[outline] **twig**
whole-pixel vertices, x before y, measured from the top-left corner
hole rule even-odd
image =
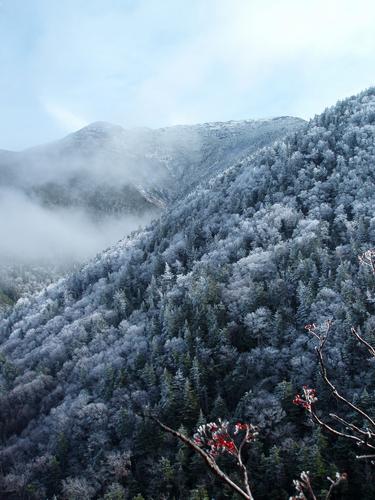
[[[245,480],[246,492],[230,479],[218,466],[211,456],[198,446],[189,438],[181,433],[169,427],[152,415],[146,415],[159,425],[160,428],[169,433],[173,435],[179,439],[186,445],[192,449],[202,457],[211,471],[222,481],[226,484],[243,498],[247,500],[254,500],[248,483],[247,470],[246,473]]]
[[[341,432],[327,424],[319,418],[312,408],[310,413],[312,417],[320,426],[336,436],[341,437],[355,441],[358,445],[365,445],[371,448],[375,449],[372,445],[370,445],[359,438],[350,434],[348,434]]]
[[[375,435],[369,431],[366,431],[362,429],[358,428],[358,427],[335,414],[330,413],[329,416],[337,420],[341,423],[350,428],[354,431],[357,432],[362,435],[366,436],[367,438],[371,438],[375,437]]]
[[[328,376],[327,370],[325,364],[323,356],[323,349],[327,340],[330,329],[331,323],[329,323],[327,327],[326,334],[325,336],[321,336],[319,345],[316,350],[318,357],[320,369],[321,374],[323,379],[326,384],[330,388],[333,395],[339,400],[348,406],[353,410],[360,415],[369,422],[375,430],[375,422],[370,416],[339,393],[337,389],[331,381]]]
[[[245,443],[249,440],[250,430],[251,429],[247,428],[246,431],[245,435],[238,449],[238,462],[239,466],[242,470],[243,474],[243,478],[245,486],[246,491],[250,499],[253,499],[249,483],[248,472],[246,467],[243,463],[242,458],[242,450]]]
[[[374,358],[375,356],[375,351],[374,347],[369,344],[366,340],[361,337],[357,331],[353,326],[351,329],[351,331],[360,342],[364,345],[365,345],[369,352]]]

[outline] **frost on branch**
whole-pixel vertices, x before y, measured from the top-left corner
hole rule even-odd
[[[293,401],[294,404],[303,408],[311,412],[312,406],[312,404],[316,402],[318,398],[317,397],[317,393],[315,389],[308,388],[305,384],[303,387],[303,391],[302,395],[298,394],[297,393]]]
[[[375,275],[375,249],[369,249],[358,257],[359,260],[361,264],[366,265],[371,268],[372,271]]]
[[[292,481],[296,491],[295,495],[289,498],[289,500],[294,500],[301,499],[305,500],[309,498],[310,499],[316,500],[316,498],[312,488],[310,479],[310,475],[309,471],[302,471],[299,479]]]
[[[310,473],[309,471],[303,471],[298,479],[294,480],[293,483],[296,491],[294,495],[289,498],[289,500],[318,500],[314,492],[311,484]],[[328,500],[347,498],[348,486],[348,476],[346,472],[338,473],[337,471],[335,479],[327,478],[327,479],[331,484],[328,492],[325,498]]]
[[[214,458],[221,454],[226,453],[238,457],[239,453],[239,449],[236,444],[234,439],[229,431],[229,421],[223,421],[219,419],[218,423],[212,422],[199,427],[193,437],[195,444],[206,451],[210,456]],[[253,425],[239,422],[234,425],[233,436],[244,433],[243,440],[244,443],[249,443],[255,440],[258,433],[256,429]]]
[[[308,411],[313,422],[317,424],[324,430],[336,436],[350,441],[358,447],[370,452],[370,454],[365,454],[357,456],[357,458],[364,459],[370,459],[372,464],[375,464],[375,417],[345,396],[332,380],[329,373],[326,360],[326,354],[325,350],[331,331],[332,321],[328,320],[323,325],[318,325],[314,323],[305,325],[305,329],[317,340],[316,350],[321,377],[325,385],[329,390],[334,398],[340,403],[343,414],[329,413],[330,423],[327,423],[327,417],[318,415],[315,411],[314,404],[317,400],[316,390],[303,386],[303,395],[297,394],[292,402]],[[361,264],[369,267],[375,277],[375,249],[369,249],[358,257]],[[351,327],[351,333],[360,344],[365,347],[371,356],[375,359],[375,349],[360,333],[359,328]],[[351,415],[355,414],[356,420],[346,418],[347,414]]]
[[[198,428],[192,439],[181,433],[167,426],[155,417],[150,416],[159,426],[164,431],[173,435],[202,457],[208,467],[217,477],[242,498],[249,500],[253,500],[247,468],[243,461],[243,457],[242,452],[245,445],[254,441],[258,434],[256,427],[251,424],[238,422],[232,426],[228,421],[220,420],[203,425]],[[236,464],[240,471],[242,476],[242,485],[235,483],[219,466],[216,461],[217,457],[226,453],[235,458]]]

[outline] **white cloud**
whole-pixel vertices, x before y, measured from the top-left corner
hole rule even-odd
[[[41,206],[23,194],[14,190],[0,188],[0,213],[8,215],[0,218],[0,233],[8,236],[0,240],[0,260],[1,264],[12,263],[29,263],[40,262],[45,264],[53,263],[57,265],[74,261],[81,261],[91,257],[137,228],[148,223],[154,215],[150,213],[140,216],[125,215],[119,218],[110,217],[100,222],[93,221],[84,210],[77,209],[51,209]]]
[[[3,66],[4,92],[0,94],[0,106],[10,118],[5,117],[0,137],[9,137],[9,122],[15,128],[14,136],[21,135],[16,122],[24,122],[23,138],[28,133],[34,142],[39,123],[40,135],[44,137],[58,122],[60,129],[52,131],[56,137],[61,130],[70,131],[92,121],[103,120],[127,126],[161,126],[184,121],[190,122],[247,118],[280,114],[295,114],[305,117],[311,116],[337,100],[368,87],[375,82],[375,2],[371,0],[257,0],[164,0],[138,0],[134,2],[91,0],[89,9],[85,1],[67,0],[63,3],[35,0],[31,26],[27,14],[21,23],[22,8],[6,32],[0,30],[0,47],[4,47]],[[46,97],[48,115],[30,104],[34,98],[39,103],[39,96]],[[20,46],[18,57],[12,51],[17,42]],[[31,39],[26,53],[22,41]],[[31,131],[29,124],[34,122],[35,126]]]
[[[373,84],[375,77],[375,62],[373,56],[375,49],[375,3],[369,0],[359,0],[354,3],[350,0],[283,0],[216,0],[203,26],[159,63],[158,69],[140,82],[134,95],[132,113],[149,123],[156,119],[168,124],[175,123],[178,117],[188,117],[188,121],[202,121],[221,118],[226,119],[246,117],[247,110],[255,108],[260,115],[283,113],[293,113],[308,117],[323,110],[325,106]],[[285,104],[275,103],[278,87]],[[257,100],[266,105],[263,111],[258,109]]]

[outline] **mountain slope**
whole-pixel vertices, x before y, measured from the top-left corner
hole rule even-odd
[[[98,215],[110,213],[111,209],[116,213],[142,211],[153,205],[164,206],[168,199],[180,196],[203,180],[208,178],[225,168],[237,158],[269,144],[302,126],[303,120],[290,117],[280,117],[275,119],[219,123],[211,123],[189,126],[179,126],[154,130],[145,128],[129,130],[103,122],[96,122],[54,143],[36,147],[17,153],[0,153],[0,185],[20,189],[37,198],[43,204],[58,206],[80,205],[96,211]],[[102,189],[106,190],[107,208],[95,203],[95,197],[102,197]],[[122,197],[124,206],[118,206],[118,192],[123,190]],[[140,200],[135,199],[136,192],[143,201],[144,207]],[[132,196],[133,200],[126,204],[127,198]]]
[[[0,233],[8,236],[0,241],[0,309],[15,298],[40,289],[75,263],[80,263],[132,231],[156,218],[166,206],[229,165],[239,157],[267,145],[302,126],[303,120],[287,117],[268,120],[247,121],[172,127],[157,130],[143,129],[126,130],[121,127],[102,122],[94,123],[54,143],[32,148],[19,153],[0,151],[0,212],[7,213],[7,217],[0,218]]]
[[[256,498],[285,498],[296,470],[320,466],[317,484],[322,489],[325,476],[336,467],[350,471],[351,485],[359,498],[372,498],[371,482],[365,482],[363,468],[354,464],[351,452],[311,431],[291,403],[292,394],[303,382],[317,387],[322,409],[330,398],[315,375],[314,347],[302,328],[309,322],[335,318],[328,354],[336,382],[350,394],[361,400],[363,383],[368,383],[368,395],[373,395],[375,388],[365,353],[357,352],[348,333],[351,324],[359,325],[367,339],[371,337],[374,325],[371,272],[358,265],[357,255],[375,244],[374,192],[375,124],[375,88],[330,108],[287,139],[246,157],[178,202],[157,222],[99,255],[79,271],[51,286],[36,297],[20,301],[1,323],[2,370],[0,404],[2,446],[0,460],[4,472],[3,491],[22,474],[37,493],[36,498],[68,491],[67,477],[79,478],[94,499],[117,488],[127,500],[141,492],[147,498],[199,498],[196,487],[205,485],[210,495],[222,498],[216,486],[197,465],[191,455],[155,432],[151,423],[139,416],[145,407],[154,408],[165,422],[191,430],[199,420],[233,416],[260,425],[260,441],[248,452]],[[116,459],[127,470],[122,476],[115,467]]]

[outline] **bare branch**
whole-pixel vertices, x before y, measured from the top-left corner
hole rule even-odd
[[[329,416],[337,420],[344,425],[348,427],[354,431],[364,436],[366,436],[366,438],[375,438],[375,434],[370,432],[371,431],[366,431],[362,429],[358,428],[358,427],[335,414],[330,413]]]
[[[357,437],[350,434],[344,433],[334,428],[327,424],[319,418],[312,408],[310,412],[311,415],[313,420],[317,423],[323,428],[333,434],[339,437],[342,437],[354,441],[359,445],[367,446],[367,447],[375,449],[375,447],[374,447],[360,438]]]
[[[242,458],[242,452],[244,444],[249,441],[250,435],[250,428],[248,427],[247,426],[245,435],[238,449],[238,463],[243,473],[243,479],[245,486],[246,491],[249,497],[249,498],[253,498],[251,492],[249,483],[248,472],[246,467],[243,463]]]
[[[186,445],[192,449],[201,456],[213,474],[217,476],[220,480],[227,484],[229,487],[243,498],[247,500],[254,500],[250,490],[247,475],[246,476],[247,481],[246,486],[246,492],[230,479],[218,466],[211,456],[198,446],[189,438],[181,433],[171,428],[164,424],[154,416],[148,415],[152,420],[158,424],[161,429],[171,434],[176,437],[180,440]]]
[[[368,350],[370,354],[374,357],[375,357],[375,351],[374,347],[369,344],[366,340],[361,337],[357,331],[353,326],[351,329],[351,331],[355,336]]]
[[[329,378],[325,364],[323,354],[323,349],[327,340],[330,326],[327,329],[325,336],[321,338],[319,345],[316,349],[317,354],[321,373],[323,379],[326,384],[330,389],[332,393],[335,397],[353,410],[362,417],[369,422],[371,426],[375,429],[375,423],[373,419],[365,412],[360,408],[353,404],[340,393],[338,391],[334,385]]]
[[[291,497],[291,499],[302,499],[307,500],[308,497],[311,500],[317,500],[311,485],[311,483],[308,471],[303,471],[301,474],[299,479],[292,481],[299,495]],[[308,496],[307,498],[306,493]]]
[[[366,412],[343,396],[337,389],[329,377],[324,357],[324,349],[331,330],[332,321],[327,321],[324,328],[315,324],[310,324],[305,326],[306,330],[319,340],[318,346],[316,348],[320,372],[324,382],[327,385],[334,397],[359,415],[370,424],[372,430],[358,426],[333,413],[329,416],[347,428],[348,432],[343,432],[328,424],[321,419],[316,413],[314,409],[314,403],[317,401],[315,389],[310,389],[306,386],[303,387],[304,392],[302,397],[298,393],[293,402],[310,412],[312,420],[324,429],[332,434],[355,442],[359,446],[367,448],[371,450],[375,450],[374,439],[375,441],[375,421]],[[375,357],[375,349],[365,340],[360,335],[355,328],[352,328],[353,335],[367,348],[371,355]],[[371,255],[371,259],[375,260],[375,251]],[[371,263],[375,261],[371,260]]]
[[[348,473],[344,472],[336,476],[336,481],[334,481],[330,478],[328,478],[331,482],[332,483],[326,497],[326,500],[333,500],[333,498],[337,498],[337,494],[341,489],[343,485],[343,484],[347,483],[347,474]],[[340,493],[340,498],[342,495],[342,493]]]

